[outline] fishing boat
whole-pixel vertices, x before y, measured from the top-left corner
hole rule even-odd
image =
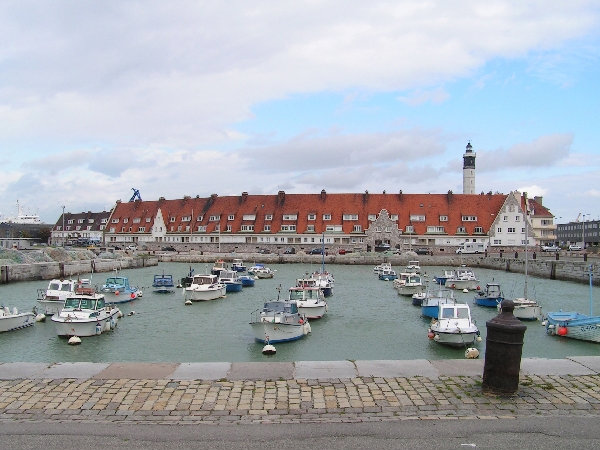
[[[445,285],[452,289],[463,290],[465,289],[470,290],[479,290],[479,281],[475,275],[473,270],[467,267],[461,267],[454,270],[453,276],[446,279]]]
[[[389,268],[391,269],[385,269],[380,272],[378,276],[379,280],[387,281],[391,281],[397,279],[398,277],[397,273],[393,269]]]
[[[475,296],[473,302],[479,306],[490,307],[498,307],[498,305],[504,298],[499,283],[486,283],[485,290],[479,290]]]
[[[443,275],[438,276],[434,276],[434,281],[439,285],[445,285],[448,278],[451,278],[455,276],[455,274],[453,270],[445,270]]]
[[[242,281],[238,279],[237,271],[233,270],[221,270],[218,276],[219,283],[224,284],[226,288],[226,292],[239,292],[243,289]]]
[[[98,335],[104,332],[112,330],[116,327],[118,319],[122,315],[119,309],[115,306],[107,305],[104,294],[96,292],[94,288],[86,287],[76,288],[75,293],[66,299],[63,307],[60,313],[52,316],[51,320],[54,322],[57,335],[61,337],[73,337],[71,336],[84,337]]]
[[[0,332],[6,332],[16,330],[34,325],[35,321],[35,315],[31,312],[19,312],[15,306],[11,311],[8,306],[0,307]]]
[[[474,343],[480,334],[479,330],[471,318],[470,309],[468,304],[458,303],[446,303],[439,305],[438,318],[432,322],[428,331],[428,337],[438,343],[454,347],[466,347]]]
[[[220,259],[216,261],[215,262],[211,270],[211,274],[219,276],[219,275],[222,270],[226,270],[228,269],[227,265],[224,260]]]
[[[238,278],[241,282],[242,283],[242,287],[253,287],[255,284],[255,278],[251,275],[242,275],[238,276]]]
[[[454,304],[455,302],[454,296],[452,290],[440,286],[437,292],[430,292],[421,300],[421,312],[422,316],[437,319],[439,312],[439,305],[444,304]]]
[[[226,286],[218,281],[218,276],[211,274],[209,275],[194,275],[192,282],[188,287],[184,288],[184,300],[197,301],[209,301],[225,297],[226,293]]]
[[[181,283],[177,286],[183,288],[188,287],[190,286],[193,280],[193,276],[194,270],[191,266],[190,268],[187,276],[181,278],[180,282]]]
[[[327,303],[324,297],[323,291],[317,286],[296,286],[289,288],[288,300],[297,303],[299,313],[309,319],[318,319],[324,316],[327,311]]]
[[[415,306],[421,307],[422,305],[422,301],[427,297],[427,293],[428,292],[424,291],[422,292],[416,293],[412,295],[411,300],[412,298],[412,304]]]
[[[107,304],[118,304],[132,301],[142,296],[142,291],[138,287],[130,285],[128,277],[116,275],[108,278],[103,286],[102,285],[101,291],[108,294],[114,294],[104,298]]]
[[[590,295],[589,315],[582,314],[577,312],[566,312],[560,311],[547,313],[546,324],[546,332],[550,335],[556,335],[574,339],[600,343],[600,316],[593,315],[593,285],[592,281],[593,275],[593,266],[589,265],[589,297]]]
[[[536,300],[528,297],[528,221],[526,217],[525,224],[525,256],[524,279],[524,293],[523,297],[513,299],[514,307],[513,315],[518,319],[530,321],[539,320],[542,316],[542,307]],[[501,305],[497,304],[498,311],[501,311]]]
[[[329,297],[333,294],[333,290],[335,283],[333,275],[325,270],[325,238],[323,234],[322,238],[321,261],[321,267],[320,271],[316,271],[312,273],[311,278],[315,280],[316,286],[320,288],[323,293],[324,297]]]
[[[173,275],[167,275],[163,273],[162,275],[154,275],[152,286],[154,288],[154,292],[161,293],[168,293],[173,292],[174,288]]]
[[[248,268],[248,273],[260,279],[264,279],[273,278],[276,270],[272,270],[268,267],[261,263],[257,263],[249,269]]]
[[[49,281],[49,283],[46,289],[38,289],[38,295],[37,302],[39,307],[39,311],[47,316],[58,314],[64,305],[64,302],[68,296],[73,294],[77,286],[90,287],[90,279],[80,279],[76,280],[70,279],[54,279]]]
[[[420,273],[420,264],[418,260],[411,260],[413,261],[408,261],[408,263],[405,269],[407,273]]]
[[[373,268],[373,273],[377,275],[378,275],[384,271],[387,270],[391,270],[392,268],[391,263],[387,262],[384,262],[378,265]]]
[[[244,264],[242,259],[233,259],[233,261],[231,265],[231,269],[238,272],[245,272],[247,269],[246,265]]]
[[[251,317],[250,324],[256,341],[264,343],[277,343],[293,341],[300,339],[307,335],[311,330],[310,324],[306,318],[299,313],[297,303],[289,300],[278,300],[271,300],[265,302],[262,309],[258,309],[251,313]]]
[[[420,275],[416,273],[400,273],[399,277],[394,282],[394,287],[397,291],[399,295],[407,296],[411,297],[415,294],[419,293],[424,292],[426,287],[423,283]]]

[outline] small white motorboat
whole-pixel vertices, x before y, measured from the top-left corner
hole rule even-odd
[[[250,322],[254,335],[256,341],[269,344],[298,340],[310,333],[311,329],[310,325],[307,319],[299,313],[297,303],[287,300],[277,300],[266,301],[262,309],[258,309],[252,313]]]
[[[34,325],[35,321],[35,315],[31,312],[20,313],[16,307],[11,310],[6,306],[0,308],[0,332],[4,332],[16,330]]]
[[[289,289],[289,300],[297,303],[299,313],[309,319],[318,319],[323,317],[327,311],[327,303],[324,297],[323,291],[318,286],[295,286],[290,288]]]
[[[199,301],[209,301],[225,297],[226,293],[226,288],[225,284],[219,282],[217,275],[212,274],[210,275],[194,275],[190,286],[184,288],[184,300]]]
[[[439,305],[438,319],[432,322],[428,331],[428,337],[436,342],[450,346],[457,347],[466,347],[476,341],[480,333],[477,327],[472,321],[468,304],[458,303],[452,304],[448,303],[444,303]]]
[[[112,330],[116,327],[118,319],[122,315],[119,309],[115,306],[106,303],[104,294],[96,292],[94,288],[83,288],[77,288],[74,294],[65,300],[64,306],[60,313],[54,315],[51,319],[55,326],[57,335],[61,337],[70,337],[74,336],[83,337],[98,335],[104,332]]]
[[[51,316],[59,313],[62,308],[67,297],[73,294],[78,286],[90,287],[90,279],[80,279],[76,280],[70,279],[54,279],[49,281],[48,287],[45,289],[38,289],[38,295],[37,302],[39,307],[39,311],[47,316]]]

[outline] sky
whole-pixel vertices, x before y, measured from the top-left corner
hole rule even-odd
[[[0,216],[16,216],[17,200],[25,213],[38,214],[45,223],[56,223],[62,212],[109,211],[117,200],[128,201],[137,188],[143,200],[172,199],[195,196],[255,194],[341,192],[462,193],[462,156],[469,141],[476,153],[476,192],[508,193],[515,190],[539,196],[561,224],[585,214],[587,220],[600,218],[600,1],[417,0],[185,1],[0,0]]]

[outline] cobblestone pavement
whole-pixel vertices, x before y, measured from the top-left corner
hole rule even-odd
[[[223,379],[205,380],[142,377],[103,379],[93,378],[31,378],[3,377],[0,364],[0,379],[0,394],[0,421],[97,421],[117,423],[188,424],[356,422],[377,421],[456,419],[507,419],[527,416],[562,415],[600,415],[600,375],[596,372],[580,375],[547,375],[521,374],[518,393],[507,397],[484,394],[481,387],[482,377],[477,375],[384,377],[312,378],[236,380]]]

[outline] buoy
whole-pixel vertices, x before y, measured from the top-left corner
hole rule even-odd
[[[470,359],[475,359],[479,357],[479,350],[476,348],[467,348],[465,352],[465,358]]]
[[[262,352],[263,354],[268,355],[272,355],[276,353],[276,348],[272,345],[268,343],[263,347]]]
[[[482,340],[481,336],[477,336],[476,338],[476,342],[481,342]]]
[[[73,345],[77,345],[81,344],[81,339],[77,336],[73,336],[68,340],[68,344]]]
[[[122,318],[124,316],[122,312],[119,310],[117,314],[118,319],[119,318]]]
[[[481,290],[480,286],[477,286],[476,288],[477,290]]]
[[[468,293],[470,291],[466,288],[464,288],[462,292],[464,293]]]
[[[436,341],[439,341],[440,338],[438,334],[436,334],[433,339]]]
[[[185,305],[192,305],[192,301],[190,300],[186,300],[185,303]]]
[[[543,326],[546,326],[547,322],[545,320],[541,322],[542,327]]]
[[[453,289],[456,287],[455,284],[452,284],[450,287]]]
[[[117,291],[119,290],[115,291],[115,295],[118,296],[119,295],[119,291]]]
[[[435,335],[430,329],[428,333],[428,338],[431,339],[432,339],[436,336]]]
[[[46,318],[45,314],[41,314],[41,313],[37,315],[36,316],[35,318],[36,322],[45,322]]]
[[[567,335],[568,331],[569,330],[565,327],[558,327],[557,332],[557,333],[559,336],[563,336]]]
[[[136,298],[136,294],[132,292],[130,295],[130,298],[134,299]]]
[[[128,314],[128,316],[131,316],[135,314],[135,311],[130,311]]]

